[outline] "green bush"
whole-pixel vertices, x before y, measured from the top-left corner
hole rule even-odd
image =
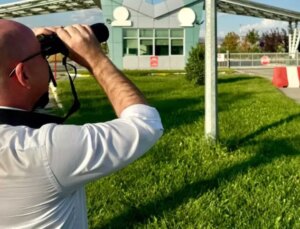
[[[189,54],[188,60],[185,68],[186,74],[186,79],[193,82],[197,85],[204,85],[205,81],[205,49],[204,45],[202,45],[198,44],[198,45],[192,48]]]

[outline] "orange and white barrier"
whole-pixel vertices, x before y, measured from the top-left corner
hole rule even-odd
[[[273,85],[280,88],[282,87],[295,88],[299,88],[300,86],[300,67],[294,66],[283,66],[281,67],[275,67],[272,81]]]

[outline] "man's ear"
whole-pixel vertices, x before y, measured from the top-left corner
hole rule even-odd
[[[15,74],[19,83],[24,87],[28,89],[32,88],[31,87],[30,81],[26,74],[25,73],[24,69],[24,65],[23,63],[19,63],[16,67],[15,70]]]

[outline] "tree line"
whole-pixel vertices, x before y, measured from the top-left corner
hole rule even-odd
[[[234,52],[255,52],[253,53],[260,52],[288,52],[288,32],[284,29],[279,30],[279,28],[264,32],[260,35],[258,31],[254,29],[248,31],[245,36],[240,36],[234,32],[229,32],[225,37],[219,48],[219,52],[227,52],[225,51]]]

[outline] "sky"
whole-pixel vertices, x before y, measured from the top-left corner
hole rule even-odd
[[[277,21],[266,19],[262,19],[253,17],[239,16],[226,14],[222,13],[218,13],[218,36],[223,37],[229,32],[234,32],[240,35],[246,35],[247,31],[248,31],[254,28],[260,32],[268,31],[271,29],[281,28],[288,29],[288,22]],[[300,12],[300,0],[251,0],[251,1],[260,3],[293,11]],[[202,33],[204,33],[203,31],[202,29]]]
[[[250,30],[254,28],[260,32],[268,31],[271,29],[282,28],[287,29],[288,25],[286,22],[276,21],[266,19],[262,19],[251,17],[231,15],[222,13],[218,13],[218,37],[223,37],[230,32],[234,32],[242,36],[246,34]],[[57,25],[61,26],[79,23],[89,24],[93,24],[99,22],[103,22],[103,18],[100,9],[93,9],[89,10],[84,10],[72,12],[63,13],[59,13],[47,15],[19,18],[15,20],[20,22],[32,28],[34,27],[45,26]],[[268,5],[279,7],[286,9],[295,11],[300,12],[300,0],[250,0],[252,1]],[[0,0],[0,4],[9,3],[19,1],[17,0]],[[205,29],[204,22],[201,29],[200,36],[204,36]]]

